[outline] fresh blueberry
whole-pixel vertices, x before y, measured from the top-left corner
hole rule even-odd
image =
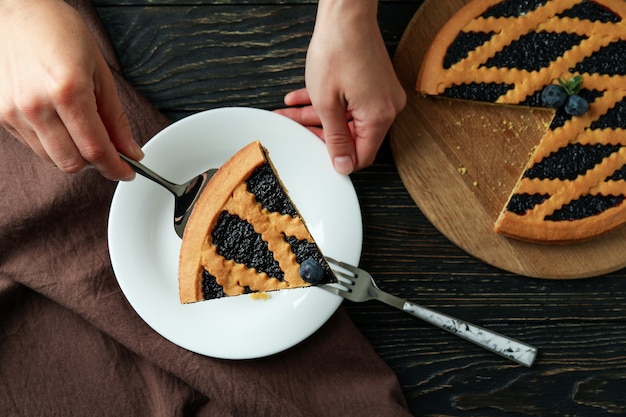
[[[541,97],[542,103],[547,107],[554,108],[558,108],[564,105],[568,97],[566,90],[560,85],[553,84],[545,87],[542,92]]]
[[[302,262],[299,269],[299,273],[303,280],[313,285],[321,283],[324,277],[324,272],[321,265],[313,259],[307,259]]]
[[[582,97],[578,95],[572,95],[567,98],[564,109],[567,114],[574,116],[579,116],[585,113],[589,108],[589,104],[587,100]]]

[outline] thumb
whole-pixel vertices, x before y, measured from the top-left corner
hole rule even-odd
[[[342,175],[347,175],[353,172],[356,165],[356,155],[354,142],[345,113],[344,109],[337,110],[324,115],[320,114],[320,118],[322,125],[324,134],[324,138],[330,158],[335,170]]]

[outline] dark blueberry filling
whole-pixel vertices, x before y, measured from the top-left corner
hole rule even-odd
[[[589,73],[596,73],[613,76],[614,75],[626,75],[626,63],[624,58],[626,55],[626,41],[618,40],[607,45],[594,53],[575,66],[570,72]]]
[[[262,240],[262,236],[255,231],[252,225],[236,216],[224,211],[220,216],[217,224],[213,232],[213,241],[217,248],[217,253],[225,258],[244,265],[249,268],[255,269],[260,273],[265,272],[271,277],[284,281],[284,273],[270,251],[266,242]],[[285,237],[285,240],[289,243],[298,263],[302,263],[307,259],[312,259],[321,264],[324,271],[324,278],[322,283],[335,282],[334,275],[315,244],[309,242],[305,240],[300,240],[295,237]],[[223,288],[217,283],[215,277],[205,270],[203,275],[202,288],[205,299],[219,298],[224,296]],[[245,293],[252,292],[247,287]]]
[[[506,0],[493,6],[485,11],[480,17],[487,18],[492,17],[496,18],[517,17],[525,15],[546,4],[548,0]]]
[[[277,212],[281,214],[287,214],[294,217],[298,214],[296,210],[285,193],[269,164],[265,163],[254,171],[247,181],[248,191],[255,195],[257,201],[265,208],[272,212]]]
[[[625,165],[620,168],[620,169],[616,170],[613,174],[605,179],[605,181],[626,181],[626,165]]]
[[[207,271],[203,269],[202,286],[202,292],[204,300],[208,300],[225,297],[226,295],[222,286],[218,284],[216,278]],[[244,294],[248,294],[252,292],[249,286],[244,286]]]
[[[594,216],[603,212],[608,209],[615,207],[621,204],[625,198],[623,195],[617,196],[587,195],[569,203],[545,218],[546,220],[553,221],[557,221],[576,220]]]
[[[562,17],[577,18],[596,22],[611,23],[616,23],[621,21],[621,18],[610,10],[603,6],[593,1],[588,1],[586,0],[578,4],[558,15],[558,17]]]
[[[555,130],[560,127],[563,127],[567,121],[571,120],[572,116],[570,115],[561,107],[561,108],[556,109],[554,117],[551,122],[549,129],[551,130]]]
[[[597,120],[591,124],[590,128],[593,129],[618,129],[616,128],[626,129],[626,98],[618,102],[614,107],[610,109],[603,115]]]
[[[225,293],[222,286],[218,284],[215,277],[205,270],[204,269],[202,280],[202,289],[203,299],[207,300],[224,297]]]
[[[289,236],[285,240],[291,245],[292,251],[296,256],[296,261],[301,265],[306,259],[311,259],[321,264],[324,273],[324,277],[321,283],[336,282],[334,275],[315,244],[309,242],[305,240],[300,240],[295,237]]]
[[[213,231],[213,241],[217,248],[218,254],[226,258],[255,269],[259,272],[266,272],[270,277],[274,277],[280,280],[284,279],[284,274],[268,247],[268,243],[262,240],[262,236],[255,231],[252,225],[236,216],[224,211],[220,216],[217,224]]]
[[[493,35],[493,32],[489,33],[461,32],[447,50],[444,59],[444,68],[448,69],[453,65],[467,57],[469,53],[491,39]]]
[[[552,131],[562,126],[573,117],[564,110],[564,108],[560,108],[556,110],[555,115],[551,123],[550,128]],[[586,100],[590,104],[594,102],[597,98],[602,96],[603,92],[596,90],[590,90],[582,89],[578,94]]]
[[[534,165],[524,173],[524,177],[529,178],[547,179],[574,180],[578,175],[582,175],[588,170],[592,168],[606,157],[620,149],[621,145],[606,145],[598,144],[592,145],[568,144],[568,145],[551,154],[538,163]]]
[[[271,277],[284,281],[284,273],[260,234],[256,232],[251,224],[237,216],[224,211],[220,215],[212,233],[213,242],[216,246],[218,254],[225,258],[244,265],[261,273],[265,272]],[[272,212],[296,216],[297,212],[282,187],[270,166],[266,163],[254,171],[247,181],[248,191],[254,194],[257,201],[265,208]],[[284,238],[290,245],[298,263],[302,263],[306,259],[313,259],[323,265],[324,273],[324,283],[336,281],[332,272],[324,260],[316,245],[305,240],[301,241],[294,237]],[[215,277],[205,270],[202,279],[202,291],[205,299],[219,298],[225,296],[223,289],[216,281]],[[246,287],[244,293],[251,293],[250,288]]]
[[[531,71],[538,71],[543,68],[548,67],[551,63],[585,39],[587,38],[576,34],[562,33],[552,33],[543,31],[541,32],[531,32],[522,36],[521,38],[513,42],[497,53],[483,65],[487,67],[508,68],[516,68]]]
[[[544,194],[529,194],[525,193],[523,194],[516,194],[512,196],[507,206],[507,210],[515,213],[519,215],[524,215],[527,211],[532,209],[537,205],[545,201],[550,195]]]
[[[447,88],[442,95],[443,96],[449,98],[465,99],[470,100],[486,102],[494,102],[501,96],[505,94],[509,90],[514,87],[514,85],[493,83],[472,83],[468,84],[464,84]]]

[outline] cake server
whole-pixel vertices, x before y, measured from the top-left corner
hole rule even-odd
[[[399,309],[488,350],[529,368],[533,364],[538,351],[536,347],[459,319],[387,293],[378,288],[372,276],[364,270],[330,258],[326,257],[341,285],[329,284],[320,287],[353,302],[361,302],[375,299]]]
[[[165,188],[173,194],[175,198],[174,217],[174,228],[178,236],[182,238],[186,224],[197,200],[200,195],[209,181],[218,170],[214,168],[210,169],[186,182],[182,184],[176,184],[164,178],[147,167],[143,164],[128,157],[118,152],[119,156],[131,166],[135,172],[156,183]]]

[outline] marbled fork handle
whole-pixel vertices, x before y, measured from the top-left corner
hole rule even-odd
[[[340,285],[327,285],[322,288],[355,302],[360,302],[375,299],[406,312],[425,321],[475,344],[524,366],[530,367],[533,363],[538,352],[537,348],[512,338],[500,334],[443,313],[438,312],[385,292],[377,287],[373,278],[369,273],[361,269],[327,257],[329,262],[340,281]]]

